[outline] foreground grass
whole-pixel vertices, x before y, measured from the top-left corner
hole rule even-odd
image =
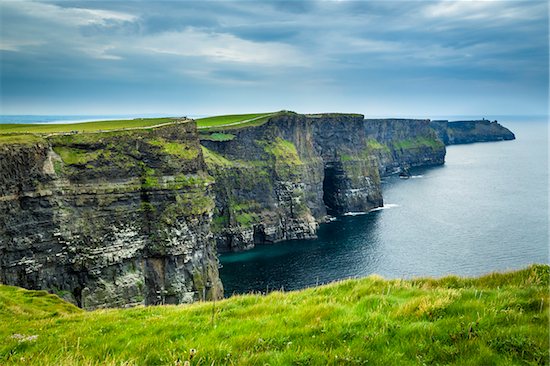
[[[173,118],[145,118],[141,119],[100,121],[62,124],[0,124],[0,134],[23,133],[35,133],[39,134],[50,133],[58,133],[74,131],[83,132],[93,132],[111,130],[130,128],[138,128],[149,127],[161,124],[172,122]]]
[[[191,365],[260,365],[389,364],[530,365],[548,364],[548,304],[549,266],[536,265],[520,271],[502,274],[493,274],[474,279],[451,277],[441,279],[385,280],[375,276],[359,280],[350,280],[290,293],[275,292],[265,296],[256,295],[236,296],[217,303],[201,303],[185,306],[164,306],[103,310],[85,312],[46,293],[5,286],[0,286],[0,364],[67,365],[173,365],[178,358],[183,361],[190,359],[190,348],[198,351],[191,361]]]

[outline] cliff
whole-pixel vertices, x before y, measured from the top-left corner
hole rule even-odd
[[[431,166],[444,164],[446,151],[444,145],[440,140],[432,128],[429,120],[413,119],[368,119],[364,121],[368,141],[366,141],[372,154],[376,157],[381,175],[395,174],[412,167]]]
[[[83,308],[122,306],[140,304],[178,303],[220,297],[222,292],[214,243],[209,229],[214,201],[211,191],[212,178],[207,174],[194,123],[181,123],[162,128],[136,131],[53,136],[46,139],[31,139],[24,143],[0,144],[0,282],[35,289],[46,289],[59,294]]]
[[[446,145],[479,142],[483,142],[509,140],[515,139],[515,135],[508,129],[495,121],[484,120],[460,121],[456,121],[450,122],[446,120],[435,121],[431,121],[430,126],[437,134],[440,140],[444,142]]]
[[[0,135],[0,282],[35,289],[47,289],[86,309],[142,304],[181,303],[221,297],[223,290],[218,274],[217,251],[242,250],[283,240],[315,238],[318,225],[333,216],[354,212],[365,212],[383,205],[380,177],[417,167],[444,164],[445,147],[435,131],[449,143],[465,140],[467,135],[485,140],[496,124],[483,121],[452,123],[438,121],[403,119],[365,119],[359,114],[327,114],[303,115],[290,112],[281,112],[247,123],[205,128],[199,133],[194,122],[175,121],[158,127],[95,133],[36,135]]]
[[[327,214],[342,214],[348,211],[365,211],[382,205],[379,176],[372,159],[367,155],[362,115],[305,116],[293,113],[285,113],[272,117],[266,124],[239,129],[231,129],[201,136],[209,172],[215,179],[216,207],[214,232],[217,238],[219,250],[236,250],[247,249],[257,244],[269,243],[287,239],[314,238],[319,221],[323,222]],[[232,138],[215,139],[220,133]]]

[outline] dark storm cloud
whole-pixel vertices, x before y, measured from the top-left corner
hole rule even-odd
[[[347,110],[374,114],[465,113],[545,113],[547,106],[548,68],[548,4],[543,1],[282,1],[262,2],[240,1],[149,1],[21,2],[1,2],[1,54],[2,110],[6,113],[125,113],[154,112],[204,114],[213,111],[246,111],[259,106],[300,110]]]

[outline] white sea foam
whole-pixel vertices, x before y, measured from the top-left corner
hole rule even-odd
[[[423,178],[423,175],[413,175],[409,178],[414,178],[412,179],[417,178]]]
[[[357,212],[347,212],[342,215],[346,216],[355,216],[367,214],[368,212],[359,211]]]
[[[378,211],[392,208],[399,207],[399,205],[397,204],[386,204],[382,207],[379,207],[371,210],[370,212]]]
[[[398,207],[400,206],[396,204],[386,204],[382,207],[375,208],[369,211],[348,212],[347,212],[342,215],[347,216],[355,216],[368,214],[368,213],[381,210],[393,208]]]

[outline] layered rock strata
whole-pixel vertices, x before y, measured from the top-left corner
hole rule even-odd
[[[323,221],[327,215],[327,209],[333,214],[340,214],[350,210],[367,210],[382,204],[378,175],[373,163],[361,153],[366,148],[361,116],[337,115],[329,118],[285,113],[272,118],[263,125],[223,131],[223,135],[232,137],[224,139],[215,139],[219,132],[201,136],[209,172],[216,180],[216,208],[213,231],[217,239],[219,251],[249,249],[257,244],[271,243],[283,240],[315,237],[318,223]],[[355,130],[362,132],[355,136],[350,132]]]
[[[430,125],[430,120],[412,119],[367,119],[365,122],[365,128],[367,136],[367,143],[372,154],[376,157],[381,175],[383,176],[402,172],[415,167],[440,165],[444,163],[446,151],[443,143],[438,137]]]
[[[210,226],[214,203],[211,188],[213,181],[206,171],[194,123],[182,123],[152,130],[54,136],[34,142],[0,145],[0,259],[0,282],[35,289],[48,289],[87,309],[140,304],[180,303],[221,297],[223,292],[218,274],[218,263]]]

